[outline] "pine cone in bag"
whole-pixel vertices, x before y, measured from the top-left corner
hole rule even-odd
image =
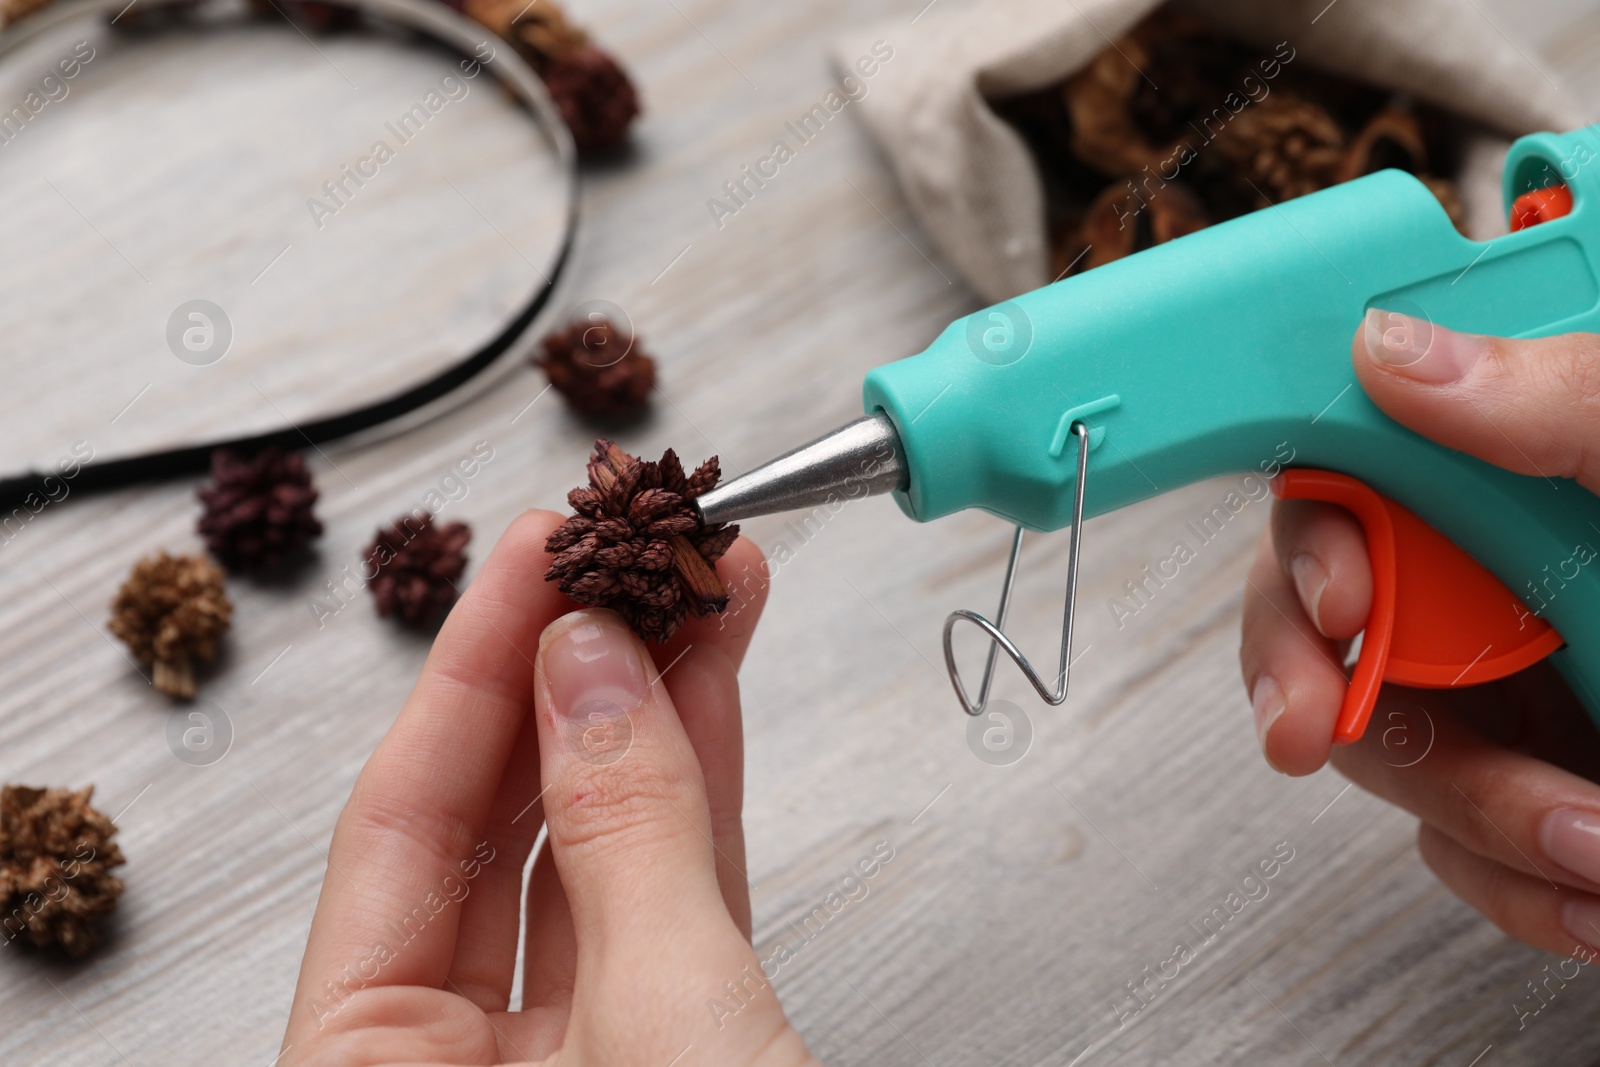
[[[1024,135],[1040,164],[1054,277],[1097,266],[1199,228],[1389,167],[1409,171],[1433,192],[1459,229],[1464,215],[1456,187],[1447,177],[1458,166],[1449,114],[1372,85],[1287,59],[1265,59],[1259,49],[1228,38],[1200,17],[1161,8],[1117,38],[1061,84],[991,102],[996,112]]]
[[[1091,60],[1085,68],[1067,80],[1063,88],[1063,99],[1071,126],[1071,149],[1079,160],[1110,176],[1135,175],[1169,157],[1168,149],[1157,146],[1136,121],[1130,105],[1143,79],[1139,69],[1150,60],[1142,44],[1130,36],[1125,36]]]
[[[1464,230],[1465,210],[1454,182],[1432,175],[1428,139],[1421,120],[1413,109],[1398,103],[1391,103],[1375,114],[1351,141],[1344,154],[1336,174],[1336,181],[1347,181],[1387,168],[1397,168],[1417,176],[1434,194],[1458,230]]]
[[[1266,97],[1243,108],[1217,135],[1212,146],[1238,168],[1239,178],[1257,193],[1259,208],[1316,191],[1334,183],[1345,151],[1345,134],[1326,109],[1282,87]]]
[[[1143,200],[1121,182],[1108,185],[1100,192],[1078,223],[1058,233],[1052,247],[1053,274],[1057,279],[1105,264],[1150,247],[1204,228],[1212,223],[1203,201],[1181,182],[1169,182]]]

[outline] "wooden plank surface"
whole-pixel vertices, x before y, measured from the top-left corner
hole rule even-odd
[[[862,501],[807,529],[777,517],[747,527],[767,551],[789,550],[744,675],[748,749],[747,824],[758,948],[769,948],[881,839],[896,850],[882,874],[779,974],[777,990],[814,1051],[828,1064],[1539,1064],[1600,1059],[1600,978],[1586,971],[1520,1030],[1514,1005],[1550,958],[1510,942],[1436,883],[1415,856],[1412,821],[1326,773],[1290,782],[1261,763],[1236,668],[1238,590],[1267,506],[1251,503],[1155,600],[1120,627],[1104,605],[1232,487],[1221,480],[1165,495],[1087,526],[1078,661],[1068,707],[1039,711],[1008,674],[1000,694],[1029,708],[1034,739],[1018,763],[993,767],[974,757],[939,662],[938,623],[952,607],[991,608],[1010,535],[998,521],[974,514],[916,527],[885,500]],[[358,38],[306,41],[283,30],[175,45],[108,46],[65,99],[0,156],[12,240],[0,260],[7,386],[0,398],[0,442],[8,459],[50,459],[83,438],[112,453],[183,433],[297,418],[479,339],[529,284],[549,234],[536,141],[495,95],[476,90],[321,231],[309,228],[303,200],[445,68],[438,54]],[[174,706],[142,683],[105,632],[105,605],[136,556],[157,549],[196,550],[192,482],[53,504],[0,548],[0,774],[6,781],[97,786],[97,804],[120,815],[128,890],[104,950],[82,966],[0,950],[0,1063],[267,1064],[275,1057],[333,823],[357,771],[410,689],[428,642],[375,620],[365,597],[321,621],[311,605],[382,523],[442,485],[455,491],[442,516],[474,524],[474,561],[522,508],[556,507],[581,470],[590,431],[561,411],[536,374],[512,366],[467,404],[406,434],[313,454],[327,533],[308,567],[265,584],[234,580],[235,629],[195,708],[231,725],[232,748],[211,767],[180,763],[165,740]],[[895,48],[915,48],[921,0],[775,5],[709,0],[598,0],[571,6],[639,77],[648,110],[631,160],[586,172],[581,253],[566,300],[609,299],[626,310],[661,363],[663,395],[624,447],[710,454],[739,471],[854,415],[867,368],[916,350],[975,303],[910,219],[880,156],[846,112],[719,230],[705,203],[829,88],[832,36],[864,21],[900,20]],[[159,328],[176,302],[211,292],[238,309],[240,348],[199,378],[163,349]],[[1047,649],[1058,631],[1066,537],[1031,541],[1013,624],[1027,649]],[[1516,7],[1561,68],[1583,75],[1600,24],[1572,3]],[[1175,979],[1129,994],[1182,940],[1194,950]],[[1196,926],[1235,891],[1256,897],[1205,940]],[[471,480],[444,481],[480,441],[494,456]],[[1275,857],[1274,878],[1242,883]]]

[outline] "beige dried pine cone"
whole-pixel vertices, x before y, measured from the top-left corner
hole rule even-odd
[[[195,695],[194,664],[214,659],[218,640],[230,625],[232,607],[224,589],[222,571],[205,556],[171,556],[164,552],[137,563],[111,605],[111,630],[126,643],[135,657],[152,668],[152,683],[159,691],[188,700]]]

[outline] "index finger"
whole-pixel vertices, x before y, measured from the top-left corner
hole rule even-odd
[[[322,1018],[316,1006],[327,999],[327,981],[346,993],[370,986],[412,984],[439,987],[448,973],[454,951],[460,899],[453,890],[495,857],[482,851],[484,825],[515,740],[533,706],[535,653],[544,627],[573,605],[543,577],[551,559],[543,544],[562,517],[535,510],[519,517],[508,529],[445,622],[406,705],[365,766],[336,825],[328,855],[329,864],[300,973],[289,1032]]]

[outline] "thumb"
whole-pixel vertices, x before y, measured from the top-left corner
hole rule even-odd
[[[768,1031],[783,1020],[753,952],[730,914],[719,886],[706,784],[694,748],[642,642],[609,610],[579,610],[545,628],[537,657],[536,700],[545,812],[553,858],[571,909],[578,954],[567,1043],[612,1063],[669,1062],[688,1043],[699,1043],[726,1024],[705,1006],[731,981],[762,995],[763,1007],[741,1019],[741,1041],[751,1037],[749,1024],[762,1017]]]
[[[577,932],[622,940],[658,900],[668,899],[692,911],[708,911],[731,923],[717,885],[705,782],[691,744],[641,640],[610,610],[575,610],[551,624],[542,635],[536,665],[536,704],[543,776],[549,786],[543,802],[557,868],[570,901]]]
[[[1592,492],[1600,492],[1600,334],[1576,333],[1546,338],[1516,340],[1456,332],[1412,316],[1371,308],[1353,344],[1356,374],[1368,396],[1393,418],[1430,439],[1520,474],[1573,478]]]

